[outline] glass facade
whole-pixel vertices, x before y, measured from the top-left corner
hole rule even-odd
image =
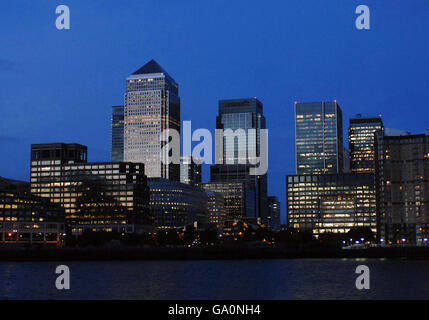
[[[249,98],[247,99],[239,99],[219,100],[219,114],[216,119],[216,129],[230,129],[234,131],[238,129],[245,130],[247,144],[240,144],[238,139],[228,139],[224,136],[223,145],[223,151],[224,155],[223,164],[246,164],[250,163],[248,160],[251,155],[260,156],[260,129],[266,129],[266,121],[263,115],[263,107],[261,102],[255,98]],[[256,135],[252,137],[248,135],[248,129],[256,129]],[[247,141],[251,138],[255,140],[252,142]]]
[[[171,129],[175,129],[180,135],[180,99],[178,95],[178,85],[159,64],[152,60],[127,78],[127,87],[125,95],[124,126],[124,160],[130,162],[141,163],[145,164],[146,175],[149,177],[162,177],[178,181],[180,180],[180,164],[166,164],[161,163],[162,158],[166,160],[168,155],[162,153],[162,148],[167,142],[161,142],[161,134],[164,130]]]
[[[245,98],[243,99],[231,99],[219,101],[219,114],[216,119],[216,128],[225,130],[230,129],[233,131],[239,130],[243,130],[247,141],[242,141],[237,137],[229,138],[224,135],[222,148],[223,152],[223,164],[214,165],[210,169],[211,182],[243,182],[247,184],[249,188],[253,188],[255,193],[254,202],[254,217],[266,218],[268,213],[267,206],[267,175],[250,175],[249,170],[252,166],[253,158],[261,156],[261,146],[260,129],[266,129],[266,121],[263,115],[263,105],[257,98]],[[249,135],[249,129],[255,129],[255,135]],[[255,139],[250,142],[249,139]]]
[[[422,244],[426,242],[429,237],[429,136],[424,134],[417,135],[388,136],[380,130],[376,135],[376,175],[377,197],[377,211],[379,215],[379,238],[387,243],[403,243]]]
[[[192,157],[193,156],[183,156],[182,158],[181,156],[180,171],[180,182],[194,186],[200,184],[202,180],[202,167],[201,163],[196,163]]]
[[[111,130],[112,137],[111,146],[111,162],[117,162],[124,161],[124,106],[112,106]]]
[[[208,221],[208,208],[207,195],[203,189],[178,182],[162,178],[149,178],[148,183],[150,190],[150,207],[151,213],[155,220],[155,226],[161,230],[184,227],[196,222],[200,225],[205,225]]]
[[[296,174],[302,174],[342,173],[343,168],[343,145],[342,122],[342,113],[339,105],[335,102],[296,103],[295,104],[295,130],[296,152]]]
[[[380,117],[365,118],[360,116],[350,119],[348,132],[350,155],[350,172],[374,172],[375,160],[375,132],[383,129],[383,124]]]
[[[341,174],[290,175],[286,177],[287,193],[287,214],[289,227],[312,231],[315,236],[325,233],[346,233],[353,227],[370,227],[375,234],[377,221],[376,212],[376,196],[374,184],[374,174],[370,173],[353,174],[351,173],[344,173]]]
[[[202,183],[202,188],[208,191],[214,192],[223,196],[224,202],[224,206],[226,214],[226,218],[229,220],[245,218],[255,218],[255,206],[254,208],[255,191],[243,182],[210,182],[208,183]]]

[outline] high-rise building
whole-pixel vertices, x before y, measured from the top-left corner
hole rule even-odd
[[[385,136],[406,136],[411,135],[411,133],[407,131],[397,129],[393,128],[384,128],[384,132]]]
[[[150,190],[150,207],[151,213],[155,220],[155,226],[159,229],[163,230],[167,229],[184,227],[191,224],[197,223],[204,226],[208,221],[208,204],[206,192],[201,188],[163,178],[149,178],[148,183]]]
[[[426,242],[429,237],[429,135],[422,134],[412,135],[388,136],[383,130],[376,133],[376,187],[377,193],[378,233],[381,240],[387,243],[414,243],[421,244]]]
[[[111,129],[112,138],[111,144],[111,161],[114,162],[124,161],[124,106],[112,106]]]
[[[277,197],[275,196],[270,196],[267,198],[268,202],[268,210],[269,214],[268,217],[269,223],[272,229],[276,231],[280,229],[281,222],[280,207],[280,202],[279,202]]]
[[[350,119],[348,132],[350,155],[350,171],[359,173],[362,172],[374,172],[375,162],[375,132],[383,129],[383,123],[381,117],[362,117],[360,114],[355,117]]]
[[[219,229],[223,228],[227,217],[224,202],[224,196],[219,193],[214,192],[210,191],[206,191],[207,195],[208,205],[208,223],[215,225]]]
[[[66,230],[64,209],[59,206],[52,203],[48,199],[36,196],[30,193],[30,184],[26,182],[8,179],[0,177],[0,244],[44,245],[63,246]]]
[[[336,101],[332,102],[295,103],[295,132],[296,154],[296,173],[299,175],[306,174],[341,173],[343,169],[343,151],[342,112]]]
[[[247,98],[243,99],[219,100],[219,114],[216,119],[216,129],[223,129],[224,135],[221,148],[223,151],[223,163],[212,166],[210,167],[211,182],[243,182],[247,184],[249,188],[253,188],[255,193],[254,204],[255,217],[263,218],[267,218],[267,174],[259,175],[251,175],[249,171],[251,167],[255,167],[253,158],[263,156],[261,149],[261,129],[266,129],[266,121],[263,115],[263,104],[256,98]],[[242,141],[237,137],[229,138],[225,133],[227,129],[231,129],[233,133],[238,133],[242,129],[246,137],[246,141]],[[254,129],[256,134],[250,134],[250,129]],[[217,149],[221,146],[216,146]]]
[[[163,146],[168,142],[161,142],[161,134],[164,130],[175,129],[180,135],[180,99],[178,93],[178,85],[174,79],[155,61],[151,60],[127,78],[127,87],[125,95],[124,114],[124,161],[130,162],[143,163],[145,164],[146,175],[151,178],[160,177],[178,181],[180,180],[180,164],[168,164],[168,150],[163,150]]]
[[[350,171],[350,151],[345,148],[343,148],[343,173],[349,173]]]
[[[373,173],[362,173],[358,174],[350,173],[344,173],[341,174],[288,175],[286,179],[287,193],[287,217],[289,227],[296,228],[302,230],[312,231],[315,236],[325,233],[347,233],[351,228],[358,227],[369,227],[376,234],[376,198]]]
[[[202,167],[201,163],[196,163],[192,156],[182,156],[181,158],[180,169],[180,182],[194,186],[200,184],[202,180]]]
[[[87,147],[79,144],[51,143],[53,144],[32,144],[31,149],[31,192],[36,195],[50,199],[53,204],[57,204],[64,208],[67,222],[71,227],[72,233],[79,234],[86,229],[135,233],[146,231],[153,222],[148,210],[149,192],[143,164],[122,162],[87,162]]]
[[[257,218],[255,214],[255,209],[254,205],[255,201],[255,193],[254,189],[249,187],[245,182],[209,182],[207,183],[202,183],[201,185],[203,189],[214,192],[223,196],[226,215],[227,220],[240,219],[253,219]]]
[[[238,139],[231,140],[224,136],[223,143],[223,150],[224,156],[223,163],[238,164],[252,164],[247,160],[251,157],[259,157],[261,149],[260,138],[260,129],[266,129],[266,121],[263,115],[263,104],[256,98],[246,98],[242,99],[237,99],[219,100],[219,114],[216,119],[216,128],[225,130],[230,129],[234,131],[240,129],[244,130],[246,135],[247,145],[241,146]],[[253,137],[247,133],[249,129],[255,129],[256,133]],[[253,143],[248,139],[254,139]]]

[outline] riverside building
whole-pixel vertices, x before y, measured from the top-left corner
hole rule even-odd
[[[142,232],[150,227],[153,222],[148,210],[149,192],[143,164],[124,162],[87,162],[87,147],[79,144],[51,143],[53,144],[32,144],[31,149],[31,192],[35,195],[50,199],[51,203],[64,207],[66,220],[70,226],[73,233],[78,234],[87,229],[98,231],[114,231],[126,233]]]

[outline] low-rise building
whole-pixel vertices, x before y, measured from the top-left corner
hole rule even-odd
[[[0,244],[40,245],[62,246],[64,243],[66,228],[64,209],[57,205],[51,203],[48,199],[32,195],[30,191],[29,183],[0,177]]]
[[[207,194],[203,189],[175,181],[162,178],[148,178],[148,184],[150,191],[150,208],[151,214],[154,218],[154,226],[160,230],[185,227],[196,222],[200,227],[208,223],[208,205]]]
[[[49,199],[52,203],[60,205],[65,211],[66,221],[70,226],[73,234],[79,234],[88,229],[95,231],[114,231],[124,233],[139,233],[150,229],[153,221],[148,208],[149,198],[149,192],[143,164],[126,162],[87,162],[87,146],[76,144],[53,143],[55,144],[40,144],[32,145],[31,158],[31,192],[35,195]]]

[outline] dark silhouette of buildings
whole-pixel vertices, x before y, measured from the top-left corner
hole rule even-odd
[[[124,106],[112,106],[111,130],[112,135],[111,140],[111,161],[114,162],[124,161]]]

